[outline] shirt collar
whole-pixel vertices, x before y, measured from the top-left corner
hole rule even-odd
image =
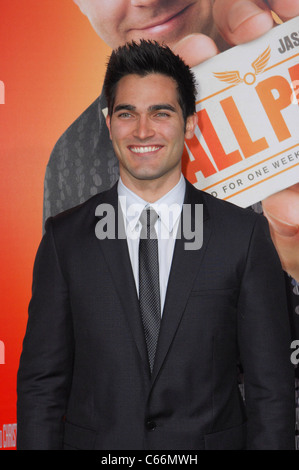
[[[120,177],[118,183],[118,195],[121,208],[126,220],[126,223],[132,231],[136,229],[141,213],[146,206],[150,206],[154,208],[159,215],[159,219],[168,232],[171,233],[177,221],[180,216],[184,200],[186,183],[182,174],[179,181],[168,193],[166,193],[163,197],[151,204],[143,199],[126,187]]]

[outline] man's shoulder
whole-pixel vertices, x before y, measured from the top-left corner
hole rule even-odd
[[[250,239],[256,227],[259,227],[259,231],[269,238],[269,229],[268,222],[265,216],[254,211],[252,207],[244,208],[236,205],[228,201],[219,199],[207,193],[194,188],[197,195],[197,201],[203,204],[203,214],[204,220],[209,219],[215,233],[219,235],[222,239],[232,243],[241,243],[242,239],[246,244]]]
[[[236,205],[228,201],[220,199],[208,193],[196,188],[193,186],[191,190],[198,202],[203,203],[209,216],[219,221],[220,220],[222,221],[226,219],[233,220],[237,222],[247,219],[253,222],[260,217],[251,207],[245,208]]]
[[[204,199],[210,209],[211,210],[222,213],[227,216],[240,217],[247,217],[255,219],[257,215],[250,207],[244,208],[228,201],[221,199],[216,198],[208,193],[204,193]]]

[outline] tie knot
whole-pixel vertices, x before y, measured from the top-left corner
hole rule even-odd
[[[156,232],[154,226],[158,218],[158,215],[154,209],[150,208],[145,208],[142,212],[139,219],[142,226],[141,233],[140,237],[143,239],[156,239],[157,237]]]
[[[140,222],[143,228],[147,228],[148,227],[153,228],[158,218],[158,214],[156,212],[153,208],[147,208],[143,210],[140,216]]]

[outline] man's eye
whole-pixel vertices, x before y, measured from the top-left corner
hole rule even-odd
[[[132,115],[131,114],[127,112],[122,112],[124,113],[121,113],[117,116],[120,118],[130,118]]]
[[[160,117],[168,117],[170,116],[169,113],[161,111],[155,114],[157,115],[155,116]]]

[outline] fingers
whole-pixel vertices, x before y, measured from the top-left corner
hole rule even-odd
[[[219,52],[215,43],[211,38],[205,35],[201,34],[193,34],[186,37],[181,40],[172,48],[174,53],[180,55],[186,63],[191,67],[195,66],[208,59],[214,56]]]
[[[284,21],[295,17],[299,15],[299,0],[268,0],[268,3],[271,9]]]
[[[277,193],[265,199],[262,204],[263,206],[264,213],[273,229],[282,236],[291,237],[295,235],[299,232],[299,183],[283,191]]]
[[[231,45],[235,45],[247,42],[256,38],[266,33],[273,27],[274,23],[270,9],[263,0],[215,0],[213,11],[215,23],[225,40]]]
[[[217,28],[226,42],[231,45],[242,44],[257,38],[270,30],[274,25],[273,19],[270,8],[284,21],[299,15],[299,0],[214,0],[213,12],[215,24]],[[219,52],[213,40],[201,34],[195,34],[182,39],[173,49],[177,54],[181,55],[188,65],[192,67],[214,56]]]
[[[270,226],[271,237],[278,254],[281,262],[282,268],[298,282],[299,282],[299,232],[292,237],[288,237],[281,235],[276,231],[274,230],[272,224]]]
[[[268,219],[270,228],[271,236],[281,261],[283,269],[299,282],[299,183],[289,188],[273,195],[263,201],[264,214]]]

